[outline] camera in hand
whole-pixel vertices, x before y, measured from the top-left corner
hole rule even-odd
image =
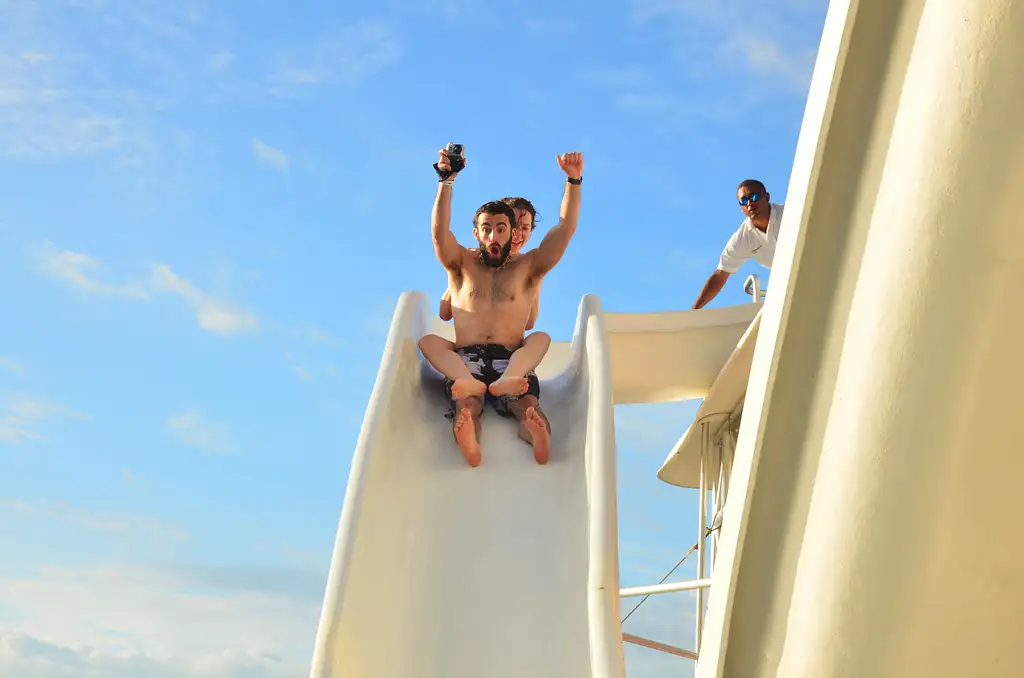
[[[448,171],[441,170],[436,162],[433,166],[438,175],[440,180],[444,181],[454,174],[462,170],[465,166],[464,145],[450,142],[445,146],[445,151],[449,161],[451,169]]]
[[[453,173],[461,171],[465,166],[464,145],[450,142],[446,145],[446,150],[451,167]]]

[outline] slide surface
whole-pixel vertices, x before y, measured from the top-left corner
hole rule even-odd
[[[516,423],[484,407],[481,467],[469,468],[453,441],[441,379],[420,357],[416,341],[428,331],[451,336],[433,314],[434,301],[419,293],[406,293],[399,302],[354,457],[316,641],[311,675],[317,678],[517,678],[539,676],[620,678],[624,673],[619,616],[615,496],[615,458],[610,367],[599,305],[595,297],[584,297],[569,352],[552,352],[558,369],[541,369],[541,406],[552,424],[552,454],[547,466],[536,465],[530,447],[516,436]]]
[[[530,446],[518,438],[516,423],[485,407],[482,423],[482,466],[470,469],[453,441],[441,376],[422,360],[416,342],[427,332],[453,338],[453,327],[434,316],[435,301],[420,293],[407,293],[399,300],[354,455],[315,645],[312,678],[429,678],[555,676],[562,678],[622,678],[624,674],[619,596],[613,404],[656,402],[704,397],[762,306],[758,304],[690,311],[635,314],[602,312],[596,296],[583,297],[572,342],[554,342],[537,372],[541,382],[540,402],[552,425],[552,454],[547,466],[535,464]]]

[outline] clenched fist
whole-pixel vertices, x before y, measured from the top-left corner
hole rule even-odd
[[[439,160],[437,164],[438,169],[445,172],[451,171],[452,167],[446,150],[442,148],[439,152]],[[450,175],[448,178],[453,179],[457,173],[457,172]]]
[[[583,154],[580,152],[570,152],[557,156],[557,160],[560,168],[564,171],[568,178],[575,179],[581,179],[583,171]]]

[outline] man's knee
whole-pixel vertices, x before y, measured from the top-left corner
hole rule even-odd
[[[422,352],[426,353],[432,350],[445,347],[443,345],[445,341],[442,337],[432,334],[422,336],[418,343],[418,347]]]
[[[533,395],[524,395],[515,400],[510,406],[511,411],[519,418],[523,418],[527,409],[532,408],[540,412],[539,402],[537,397]]]
[[[551,345],[551,337],[548,333],[539,331],[531,334],[527,339],[531,344],[535,344],[544,347],[544,351]]]
[[[457,413],[463,410],[469,410],[470,413],[474,418],[479,417],[482,412],[483,406],[483,399],[480,397],[474,396],[456,400],[455,407]]]

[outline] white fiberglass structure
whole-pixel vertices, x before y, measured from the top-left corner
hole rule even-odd
[[[441,379],[423,360],[416,343],[427,332],[451,336],[451,329],[434,316],[434,299],[408,292],[399,302],[353,461],[314,654],[312,675],[318,678],[446,678],[452,676],[519,678],[525,675],[556,675],[571,678],[624,676],[619,598],[613,402],[646,402],[702,395],[761,306],[753,304],[698,313],[604,314],[595,297],[583,298],[572,343],[554,344],[539,369],[541,401],[553,428],[552,457],[546,467],[535,464],[530,447],[518,439],[515,424],[485,410],[481,443],[484,459],[480,468],[469,468],[454,445]]]
[[[1019,287],[1024,268],[1024,237],[1016,188],[1024,181],[1024,137],[1019,124],[1024,106],[1024,0],[832,0],[826,19],[793,166],[786,210],[747,384],[739,437],[722,441],[727,458],[733,445],[730,482],[697,670],[697,678],[790,676],[895,678],[904,676],[1001,678],[1021,675],[1024,659],[1019,621],[1024,615],[1024,554],[1020,539],[1024,446],[1019,428],[1024,367],[1016,356],[1024,329]]]
[[[423,362],[415,344],[428,331],[452,336],[421,293],[405,294],[396,311],[351,468],[312,664],[313,678],[519,678],[523,676],[624,677],[623,640],[697,660],[697,678],[1018,677],[1024,664],[1019,622],[1024,613],[1024,552],[1019,539],[1024,449],[1018,430],[1024,367],[1014,356],[1024,330],[1018,286],[1024,278],[1024,234],[1017,195],[1024,183],[1024,40],[1024,0],[834,0],[829,8],[796,153],[769,293],[763,302],[759,280],[747,281],[755,303],[716,309],[648,314],[604,313],[594,296],[582,299],[572,342],[554,344],[540,370],[543,403],[554,432],[551,463],[538,467],[510,423],[485,410],[482,467],[468,468],[454,446],[439,377]],[[619,590],[613,404],[702,398],[697,415],[657,473],[661,481],[700,492],[697,581]],[[698,590],[696,648],[687,650],[621,634],[620,597],[687,589]]]

